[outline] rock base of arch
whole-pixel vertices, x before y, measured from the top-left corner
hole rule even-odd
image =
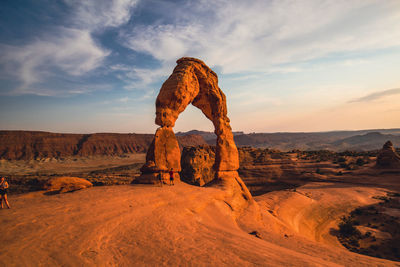
[[[180,162],[181,158],[181,153],[177,139],[171,127],[161,127],[157,129],[152,142],[148,150],[146,157],[146,162],[141,169],[141,175],[133,181],[133,183],[154,184],[160,183],[159,175],[161,175],[161,180],[165,183],[170,183],[170,177],[169,173],[172,169],[174,173],[174,182],[180,182],[180,177],[179,173],[181,170]]]

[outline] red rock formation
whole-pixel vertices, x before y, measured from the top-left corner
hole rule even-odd
[[[215,147],[206,145],[201,146],[185,147],[182,152],[182,156],[181,161],[182,170],[181,175],[183,180],[189,183],[194,185],[203,186],[214,180],[215,176],[215,171],[214,167],[215,159]]]
[[[86,134],[65,134],[44,132],[32,131],[0,131],[0,159],[13,160],[26,160],[46,158],[61,158],[73,156],[93,156],[100,155],[109,156],[120,155],[128,153],[145,153],[151,143],[153,138],[153,134],[126,134],[108,133]],[[205,140],[199,135],[189,135],[178,137],[179,146],[184,147],[190,145],[197,145],[206,144]]]
[[[63,134],[43,132],[19,131],[0,131],[0,156],[2,159],[13,160],[19,160],[21,159],[28,160],[36,158],[57,158],[72,155],[77,151],[79,142],[85,135],[79,134]]]
[[[177,65],[172,73],[162,86],[156,100],[156,115],[155,124],[162,126],[156,131],[170,131],[174,125],[180,113],[184,111],[189,104],[192,104],[201,110],[207,118],[211,120],[213,123],[217,137],[214,168],[216,172],[215,177],[216,179],[214,184],[223,188],[227,195],[232,209],[237,210],[247,201],[251,199],[251,195],[237,173],[239,166],[239,162],[238,151],[234,142],[229,118],[227,116],[227,111],[226,98],[224,94],[218,86],[218,77],[213,71],[200,60],[193,58],[182,58],[177,61]],[[150,148],[148,154],[148,161],[142,169],[143,173],[137,182],[147,182],[152,178],[156,177],[155,171],[162,169],[150,154],[158,148]],[[170,155],[160,156],[160,158],[173,158],[173,161],[180,160],[180,153],[174,153]],[[172,136],[163,144],[174,143]]]
[[[379,168],[400,168],[400,157],[396,152],[391,141],[387,141],[379,153],[377,157],[376,167]]]
[[[119,155],[133,153],[144,153],[151,141],[153,135],[147,134],[129,134],[107,133],[98,133],[94,134],[86,135],[80,141],[76,155],[81,156],[106,155]]]
[[[158,181],[157,175],[161,172],[163,175],[163,180],[167,181],[168,177],[167,173],[172,169],[175,173],[174,177],[178,180],[180,174],[176,173],[181,171],[180,160],[180,150],[178,142],[171,128],[167,127],[162,128],[158,128],[154,136],[154,138],[148,150],[146,157],[146,163],[142,166],[141,171],[144,175],[142,175],[134,182],[139,183],[157,183]]]
[[[238,152],[234,142],[229,119],[227,115],[226,97],[218,86],[218,77],[205,63],[200,60],[192,58],[182,58],[177,61],[178,65],[175,68],[172,74],[163,84],[156,101],[156,118],[155,123],[163,127],[174,127],[176,121],[180,113],[184,111],[189,104],[192,104],[200,109],[205,115],[209,119],[213,122],[217,137],[216,162],[215,168],[220,171],[236,171],[239,166]]]

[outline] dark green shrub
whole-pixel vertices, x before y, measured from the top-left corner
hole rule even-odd
[[[342,163],[339,163],[339,166],[342,168],[346,168],[347,169],[348,168],[348,164],[344,162],[340,162]]]
[[[355,236],[351,236],[348,241],[349,241],[349,244],[356,247],[359,247],[359,242],[357,237]]]
[[[358,208],[356,209],[350,213],[352,214],[350,215],[359,215],[363,214],[363,213],[362,209]]]
[[[366,163],[363,158],[358,158],[356,161],[356,165],[361,166],[362,166]]]
[[[339,232],[342,236],[347,237],[356,236],[354,237],[359,237],[361,236],[361,232],[355,227],[354,226],[354,221],[349,217],[342,217],[342,221],[339,224]]]

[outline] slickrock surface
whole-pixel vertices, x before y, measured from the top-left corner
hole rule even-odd
[[[379,153],[377,157],[376,167],[381,168],[400,168],[400,157],[396,152],[391,141],[387,141]]]
[[[337,192],[346,192],[353,204],[371,200],[370,196],[380,195],[378,192],[347,188],[317,185],[299,190],[299,193],[283,191],[281,195],[265,195],[259,199],[262,217],[257,219],[246,216],[236,221],[231,209],[224,201],[225,192],[216,188],[191,186],[181,183],[175,186],[165,186],[161,187],[144,185],[95,187],[66,194],[46,195],[40,192],[8,197],[12,208],[0,210],[0,244],[7,244],[0,247],[0,266],[259,266],[400,266],[395,262],[356,254],[339,247],[317,242],[312,238],[323,237],[328,225],[330,221],[329,217],[336,209],[351,208],[348,204],[334,207],[334,201],[338,200]],[[306,237],[302,237],[298,231],[302,229],[308,229],[313,225],[321,226],[315,234],[310,232]],[[249,234],[255,231],[260,234],[261,239]],[[326,188],[332,188],[325,195]],[[327,210],[322,207],[329,205]]]

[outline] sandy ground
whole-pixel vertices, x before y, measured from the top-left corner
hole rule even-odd
[[[0,266],[189,266],[400,266],[398,263],[351,253],[325,236],[337,214],[347,211],[352,207],[374,201],[371,196],[383,194],[383,190],[315,183],[298,188],[296,192],[290,191],[273,192],[257,197],[262,215],[256,219],[247,215],[236,221],[230,209],[221,198],[222,191],[215,188],[201,188],[181,183],[175,186],[121,186],[97,187],[60,195],[43,195],[43,191],[9,197],[12,209],[0,210]],[[255,230],[260,232],[261,239],[247,233]],[[324,207],[330,208],[327,216],[321,216],[325,213]],[[339,202],[336,212],[334,201]],[[336,193],[344,194],[342,198]]]
[[[48,158],[39,160],[22,161],[24,160],[9,161],[4,159],[0,160],[0,173],[6,174],[23,175],[35,173],[46,174],[58,174],[76,172],[86,172],[101,169],[116,167],[136,163],[144,163],[146,154],[140,153],[135,154],[125,154],[124,157],[114,156],[115,157],[107,156],[77,157],[72,157],[61,159]]]

